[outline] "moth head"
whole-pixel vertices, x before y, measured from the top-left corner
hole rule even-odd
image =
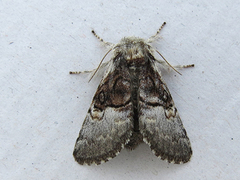
[[[114,51],[114,56],[116,56],[120,54],[127,60],[130,60],[142,58],[148,54],[153,54],[153,50],[150,44],[147,43],[144,39],[136,37],[124,37],[118,44],[117,43],[113,49]]]

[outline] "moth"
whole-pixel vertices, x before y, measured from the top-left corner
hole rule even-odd
[[[168,65],[172,67],[158,51],[153,48],[150,44],[158,35],[161,29],[166,23],[164,22],[155,35],[147,40],[136,37],[125,37],[117,44],[112,46],[102,60],[98,68],[96,69],[94,74],[101,68],[106,68],[105,72],[95,94],[77,139],[73,153],[75,160],[81,165],[85,164],[89,165],[94,164],[98,165],[114,157],[124,148],[132,150],[136,148],[138,144],[142,143],[143,141],[149,145],[153,153],[158,157],[169,162],[178,164],[187,162],[190,160],[192,153],[190,142],[178,112],[168,88],[162,78],[158,65]],[[110,51],[113,51],[113,56],[110,61],[101,65],[102,61]],[[165,61],[158,60],[153,56],[155,50]],[[94,31],[91,32],[100,40],[104,42]],[[192,65],[178,66],[176,67],[194,67],[193,63]],[[75,74],[81,72],[70,72],[70,74]]]

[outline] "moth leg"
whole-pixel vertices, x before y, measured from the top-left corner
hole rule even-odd
[[[79,71],[70,71],[69,74],[86,74],[91,73],[96,71],[96,69],[92,69],[94,70]],[[100,70],[106,67],[110,60],[106,62],[101,64],[100,69],[99,67]]]
[[[107,46],[113,46],[113,44],[109,42],[105,42],[100,36],[99,37],[93,29],[92,31],[93,35],[99,40],[105,44]]]

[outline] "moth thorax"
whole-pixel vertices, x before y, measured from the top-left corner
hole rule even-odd
[[[115,46],[114,50],[116,54],[121,53],[124,58],[124,59],[129,60],[139,59],[144,57],[146,54],[151,53],[151,46],[145,42],[145,40],[140,38],[134,37],[130,37],[126,38],[125,36],[120,42],[120,43]]]

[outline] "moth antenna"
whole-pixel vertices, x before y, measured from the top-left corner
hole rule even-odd
[[[175,69],[163,56],[160,52],[156,50],[156,51],[164,60],[171,68],[179,74],[182,75],[182,74]]]
[[[165,24],[166,26],[166,22],[163,22],[163,23],[156,33],[156,34],[150,37],[147,41],[149,43],[153,42],[156,38],[160,32],[161,30],[164,26]]]
[[[106,45],[108,46],[112,46],[113,44],[109,42],[105,42],[100,36],[99,37],[93,29],[92,32],[95,37]]]
[[[104,59],[107,55],[112,49],[112,47],[104,56],[100,62],[97,68],[94,72],[89,81],[88,81],[89,83],[99,69]]]

